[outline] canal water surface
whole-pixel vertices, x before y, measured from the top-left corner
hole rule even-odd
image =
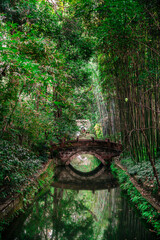
[[[116,181],[110,172],[102,167],[88,175],[82,174],[78,175],[78,171],[72,172],[72,167],[69,169],[62,168],[57,170],[55,178],[48,191],[42,196],[28,209],[26,213],[14,220],[3,234],[2,240],[83,240],[155,240],[159,238],[152,231],[152,227],[146,224],[141,220],[139,215],[122,194],[120,189],[118,186]],[[97,175],[100,170],[101,174]]]

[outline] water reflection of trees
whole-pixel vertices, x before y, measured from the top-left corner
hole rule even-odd
[[[124,239],[131,240],[135,239],[140,240],[155,240],[159,238],[155,235],[147,230],[148,226],[146,226],[146,229],[144,223],[141,221],[138,212],[133,211],[132,207],[129,205],[127,199],[123,198],[122,199],[118,193],[118,195],[116,194],[116,204],[118,208],[118,211],[115,211],[115,207],[111,212],[111,216],[108,217],[108,226],[105,230],[103,236],[100,240],[107,240],[105,239],[114,240]]]
[[[89,236],[91,236],[92,232],[92,228],[91,228],[93,221],[92,216],[87,215],[85,214],[86,210],[86,208],[83,203],[84,202],[76,199],[75,200],[75,195],[77,195],[78,194],[72,191],[65,191],[61,189],[55,189],[57,188],[54,189],[53,200],[54,204],[53,209],[54,209],[52,219],[53,226],[52,227],[52,238],[48,238],[51,239],[56,239],[54,240],[63,239],[90,239]]]
[[[111,217],[113,208],[117,206],[113,206],[114,202],[113,196],[115,189],[111,190],[111,194],[108,194],[108,191],[96,191],[94,195],[91,191],[81,191],[79,192],[70,190],[66,190],[55,188],[51,188],[47,195],[46,195],[37,202],[35,204],[32,211],[28,217],[25,222],[23,231],[24,237],[23,239],[42,239],[49,240],[47,239],[58,240],[68,240],[66,239],[75,240],[94,240],[101,239],[104,231],[109,224],[108,217]],[[115,225],[117,224],[115,220]]]
[[[78,199],[78,192],[69,191],[64,191],[63,189],[51,188],[50,192],[34,204],[32,211],[26,220],[24,224],[23,230],[20,235],[20,239],[27,239],[27,240],[31,239],[60,240],[71,239],[69,240],[82,239],[92,239],[93,231],[92,227],[94,219],[94,214],[92,214],[91,210],[85,206],[82,199]]]
[[[55,188],[51,187],[49,192],[42,197],[34,204],[27,217],[23,216],[14,226],[12,233],[4,239],[6,240],[10,239],[23,240],[94,240],[113,240],[126,239],[131,240],[135,239],[142,240],[156,239],[147,232],[144,228],[134,212],[132,210],[125,199],[121,198],[119,189],[104,190],[92,192],[93,191],[79,191],[67,190],[59,188]],[[20,230],[18,227],[22,225]]]

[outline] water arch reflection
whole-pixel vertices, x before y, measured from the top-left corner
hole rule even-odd
[[[116,179],[110,171],[102,164],[100,164],[97,168],[90,172],[86,172],[86,173],[78,171],[77,169],[74,169],[74,167],[70,165],[66,166],[58,166],[56,169],[55,174],[54,181],[51,186],[64,189],[81,190],[93,190],[91,191],[99,190],[110,189],[109,190],[118,186],[118,183]]]

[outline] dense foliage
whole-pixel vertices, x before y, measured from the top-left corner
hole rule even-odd
[[[147,190],[151,192],[153,195],[157,196],[159,195],[157,189],[158,191],[158,187],[157,182],[154,176],[153,169],[150,163],[150,162],[147,161],[139,163],[135,163],[131,158],[125,158],[121,160],[121,164],[126,168],[128,173],[140,184]],[[158,159],[155,164],[155,169],[156,167],[158,179],[160,179],[160,159]]]
[[[134,163],[139,168],[144,165],[151,166],[152,172],[159,188],[160,184],[157,168],[160,154],[160,110],[159,71],[160,67],[159,38],[159,2],[155,0],[130,0],[126,1],[120,0],[111,1],[107,0],[77,0],[54,1],[50,0],[28,0],[12,1],[6,0],[1,2],[0,7],[1,14],[0,19],[0,40],[0,135],[2,139],[29,148],[40,156],[49,149],[49,144],[71,138],[77,130],[76,119],[90,119],[93,124],[98,137],[109,137],[114,140],[121,140],[124,147],[123,156],[131,156]]]
[[[56,11],[53,5],[44,1],[7,1],[1,2],[1,10],[2,12],[0,21],[1,27],[1,63],[0,82],[1,104],[0,108],[1,114],[0,124],[1,130],[1,135],[3,138],[23,144],[33,149],[38,147],[37,145],[51,141],[59,140],[72,134],[76,128],[75,119],[84,117],[92,106],[92,93],[88,93],[91,85],[87,63],[93,52],[93,46],[92,42],[84,31],[81,22],[68,15],[64,8],[59,7]]]
[[[90,76],[90,70],[88,66],[88,62],[94,51],[94,45],[92,41],[84,31],[81,21],[68,14],[67,9],[65,9],[61,3],[55,7],[52,3],[45,1],[22,0],[18,1],[1,1],[0,6],[0,94],[0,137],[2,140],[0,143],[0,176],[1,200],[6,198],[10,195],[14,194],[30,181],[36,171],[49,156],[49,152],[50,144],[59,142],[72,137],[77,130],[76,119],[81,118],[88,118],[91,114],[91,110],[94,109],[93,101],[92,84]]]
[[[22,189],[26,185],[30,184],[31,181],[37,171],[41,166],[43,162],[43,160],[39,158],[33,153],[21,146],[16,144],[12,144],[6,141],[0,141],[0,173],[0,202],[2,203],[7,198],[16,193],[20,193]]]

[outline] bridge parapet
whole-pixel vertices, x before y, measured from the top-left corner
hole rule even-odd
[[[58,145],[55,146],[58,148],[63,148],[78,147],[82,147],[80,146],[85,147],[83,146],[88,147],[95,147],[93,146],[106,148],[113,149],[118,151],[122,151],[122,144],[113,142],[111,142],[107,139],[108,140],[101,140],[97,139],[99,140],[89,139],[79,139],[81,140],[76,141],[78,140],[73,140],[62,143],[61,143]]]

